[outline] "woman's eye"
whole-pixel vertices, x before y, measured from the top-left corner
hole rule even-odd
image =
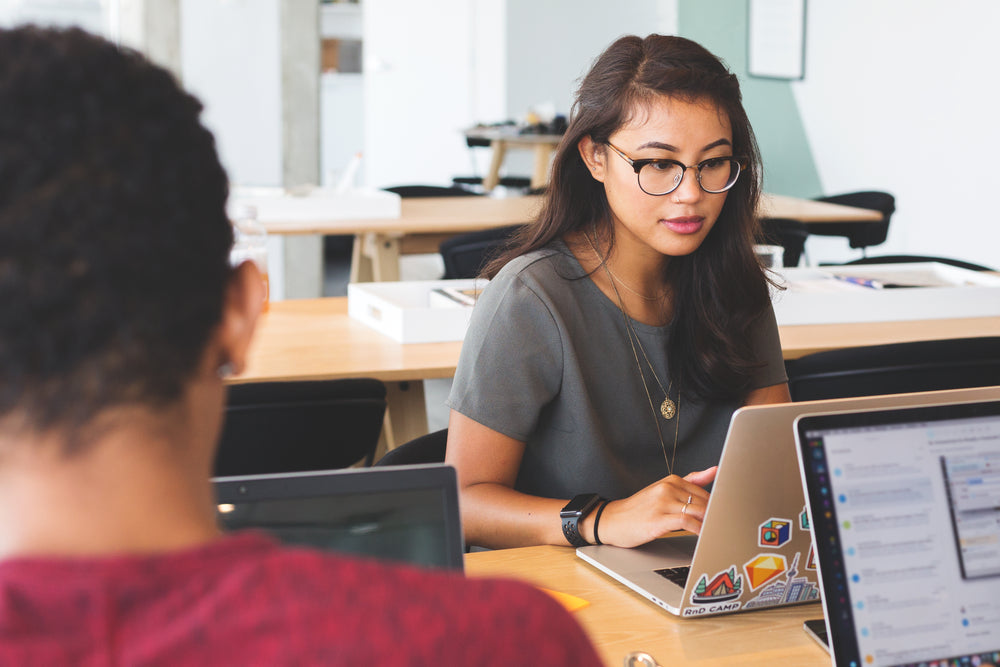
[[[676,163],[672,161],[666,160],[658,160],[649,163],[650,168],[656,171],[666,172],[676,168]]]
[[[730,159],[726,158],[717,158],[706,160],[701,163],[701,168],[711,170],[720,169],[729,166]]]

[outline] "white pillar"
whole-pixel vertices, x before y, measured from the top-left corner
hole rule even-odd
[[[285,187],[304,185],[318,185],[320,181],[320,9],[318,0],[281,0],[281,86],[282,108],[282,174]],[[323,278],[322,237],[317,235],[284,237],[284,264],[295,269],[285,271],[285,298],[308,298],[321,296]]]

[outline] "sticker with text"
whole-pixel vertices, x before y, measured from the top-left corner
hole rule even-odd
[[[738,611],[742,605],[738,599],[743,591],[743,577],[738,573],[735,564],[726,570],[718,572],[710,581],[706,574],[702,574],[690,599],[692,604],[697,606],[686,607],[683,611],[683,616],[695,616],[715,614]]]
[[[736,611],[740,608],[739,598],[743,591],[743,575],[739,574],[734,564],[726,570],[719,572],[710,580],[705,573],[701,575],[690,599],[692,604],[703,606],[693,611],[690,608],[684,612],[686,616]]]

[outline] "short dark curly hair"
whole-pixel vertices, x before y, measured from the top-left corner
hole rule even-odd
[[[172,75],[133,51],[77,29],[59,30],[25,26],[0,30],[0,420],[17,412],[26,427],[41,431],[60,428],[79,429],[108,407],[140,404],[163,407],[177,401],[201,357],[211,331],[221,319],[232,233],[226,214],[228,179],[218,157],[213,136],[200,122],[201,103],[182,90]]]

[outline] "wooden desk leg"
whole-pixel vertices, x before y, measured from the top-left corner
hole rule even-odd
[[[356,234],[353,241],[350,274],[349,281],[353,283],[364,282],[371,282],[373,279],[373,269],[371,259],[365,251],[365,246],[368,241],[365,234]]]
[[[400,247],[400,242],[399,238],[373,233],[356,235],[352,251],[352,258],[350,278],[350,282],[369,282],[398,281],[400,277],[399,267]]]
[[[400,257],[400,243],[398,238],[390,237],[380,234],[372,234],[371,239],[371,253],[373,280],[380,282],[393,281],[400,281],[399,261]]]
[[[545,186],[548,182],[550,157],[555,147],[550,144],[537,144],[534,148],[534,160],[533,173],[531,179],[531,189],[540,188]]]
[[[423,381],[412,381],[408,382],[387,382],[387,408],[382,435],[376,455],[376,460],[381,454],[428,432],[428,424]]]
[[[506,143],[502,140],[493,140],[491,144],[492,155],[489,170],[483,180],[483,189],[488,192],[495,188],[499,182],[501,168],[505,158],[506,148]]]

